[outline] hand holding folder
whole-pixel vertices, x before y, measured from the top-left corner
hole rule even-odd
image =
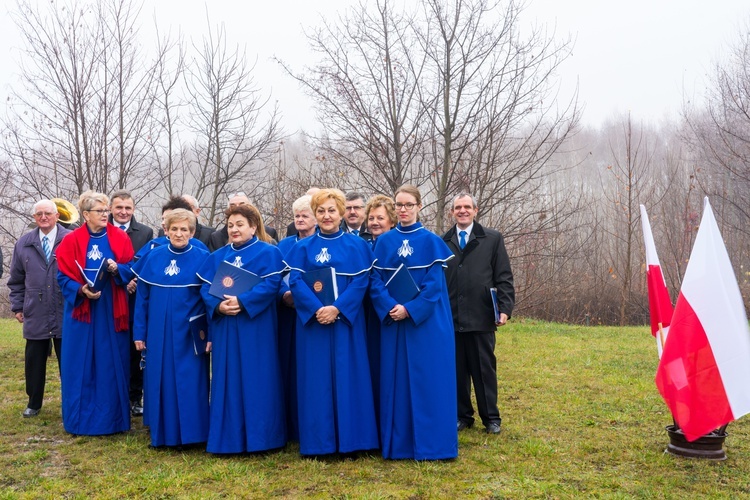
[[[107,272],[106,259],[102,259],[102,261],[93,280],[89,279],[83,269],[77,261],[75,265],[79,268],[81,275],[91,291],[94,292],[101,292],[109,279],[109,273]]]
[[[205,313],[200,315],[194,316],[189,318],[190,331],[193,341],[195,355],[205,354],[208,340],[208,324],[206,315]]]
[[[302,273],[302,279],[310,288],[324,306],[328,306],[332,305],[338,297],[338,293],[335,269],[332,267],[320,268],[322,269],[313,270]]]
[[[251,289],[264,280],[262,278],[251,272],[233,265],[223,260],[218,267],[210,288],[208,293],[224,301],[225,295],[237,296]]]

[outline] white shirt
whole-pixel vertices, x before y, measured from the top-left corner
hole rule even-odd
[[[57,230],[57,225],[55,224],[52,228],[49,233],[45,235],[41,230],[39,230],[39,234],[40,242],[40,244],[45,236],[47,236],[50,247],[50,250],[52,250],[54,246],[56,238]]]
[[[456,233],[459,240],[460,242],[460,232],[465,230],[466,234],[466,243],[468,243],[472,232],[474,223],[473,222],[465,229],[460,229],[457,225],[456,227],[457,233]]]

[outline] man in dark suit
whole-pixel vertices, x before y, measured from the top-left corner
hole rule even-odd
[[[474,412],[471,401],[471,384],[473,380],[479,415],[487,433],[498,434],[501,429],[501,419],[497,403],[497,381],[495,349],[495,333],[497,326],[503,326],[511,315],[515,299],[512,271],[502,235],[493,229],[485,228],[475,221],[478,210],[476,202],[470,194],[461,193],[454,198],[451,214],[457,223],[442,237],[456,257],[448,261],[446,275],[453,317],[456,345],[456,361],[458,406],[457,427],[458,431],[471,427],[474,422]],[[497,288],[497,303],[500,318],[496,321],[489,288]]]
[[[212,252],[226,245],[228,241],[228,230],[225,223],[223,227],[213,232],[210,237],[207,244],[210,252]],[[247,204],[251,204],[249,199],[243,191],[230,196],[228,208],[233,208],[240,205]],[[265,232],[276,242],[278,242],[278,236],[276,230],[270,226],[264,225]]]
[[[28,418],[37,416],[42,406],[46,380],[46,368],[49,355],[51,341],[57,357],[59,373],[62,340],[61,335],[63,307],[63,301],[57,278],[57,263],[54,252],[62,240],[70,231],[57,223],[59,214],[55,205],[51,200],[41,200],[34,205],[32,212],[37,228],[23,235],[16,243],[12,257],[8,282],[11,310],[19,322],[23,324],[23,336],[26,340],[25,357],[25,368],[26,390],[29,400],[22,417]]]
[[[365,203],[364,196],[358,192],[348,192],[345,198],[345,213],[341,224],[341,228],[345,233],[349,233],[362,238],[368,241],[372,240],[372,235],[369,231],[365,222]]]
[[[136,221],[134,215],[135,205],[131,193],[125,190],[119,190],[111,194],[110,201],[110,222],[126,232],[136,253],[144,246],[153,239],[153,230],[149,227]],[[129,297],[130,321],[130,333],[131,337],[130,348],[130,386],[129,393],[132,416],[142,416],[143,412],[142,402],[143,386],[143,374],[140,368],[141,353],[136,350],[132,341],[132,330],[135,301],[136,282],[134,278],[127,286]]]
[[[200,222],[196,222],[196,230],[193,238],[201,241],[204,245],[208,246],[211,234],[215,231],[213,227],[201,225]],[[190,209],[195,215],[197,221],[199,220],[199,215],[201,211],[201,207],[196,198],[190,195],[181,195],[180,197],[189,205]],[[164,228],[160,227],[157,234],[159,238],[165,235]],[[164,207],[162,207],[162,212],[164,212]]]

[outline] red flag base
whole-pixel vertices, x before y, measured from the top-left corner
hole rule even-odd
[[[688,442],[680,428],[674,425],[670,425],[666,427],[670,439],[670,443],[665,451],[673,455],[690,458],[696,458],[720,461],[726,459],[727,457],[723,449],[723,444],[728,433],[717,430],[692,442]]]

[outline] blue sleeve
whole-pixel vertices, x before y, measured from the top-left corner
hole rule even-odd
[[[263,312],[277,300],[277,295],[282,278],[280,272],[263,278],[262,282],[237,297],[238,301],[242,306],[245,312],[252,318]]]
[[[309,287],[306,282],[302,279],[302,272],[292,268],[290,272],[290,281],[289,285],[295,302],[296,311],[303,324],[307,324],[314,319],[316,313],[323,305],[313,291]]]
[[[147,330],[149,311],[149,304],[150,286],[143,281],[139,280],[137,283],[136,302],[135,308],[133,330],[133,341],[147,341]]]
[[[389,324],[393,322],[388,313],[398,304],[390,295],[385,285],[386,277],[384,276],[385,271],[375,268],[370,277],[370,296],[378,318],[383,322]]]
[[[75,307],[82,303],[85,298],[78,293],[82,286],[81,284],[69,277],[60,271],[58,271],[57,279],[64,299],[71,307]]]
[[[435,262],[429,269],[419,284],[421,291],[415,298],[403,305],[407,310],[409,315],[417,326],[433,315],[435,307],[441,298],[446,292],[444,273],[441,262]]]
[[[345,288],[334,302],[334,306],[339,310],[340,314],[347,323],[351,325],[352,321],[361,310],[363,306],[363,299],[369,285],[369,278],[370,272],[366,271],[352,277],[345,277],[348,281]]]

